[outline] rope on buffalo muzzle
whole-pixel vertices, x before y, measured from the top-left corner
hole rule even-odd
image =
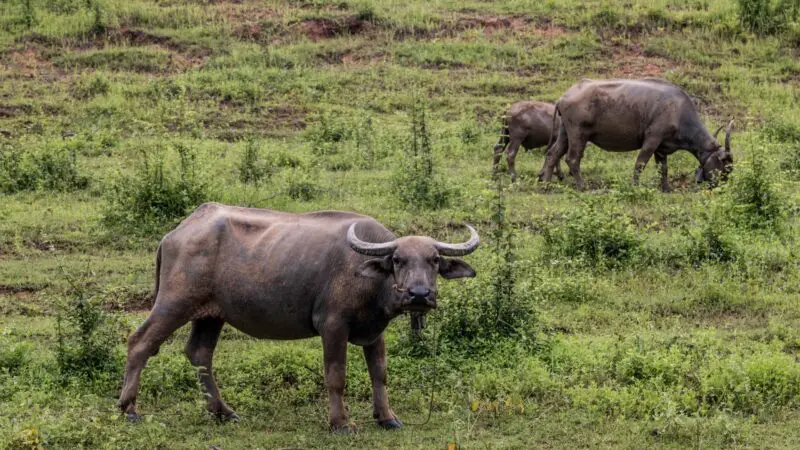
[[[407,425],[416,426],[423,426],[428,424],[431,418],[432,414],[435,393],[437,385],[438,365],[438,346],[439,342],[435,326],[433,326],[432,331],[434,344],[433,345],[433,362],[432,379],[430,387],[429,397],[428,412],[425,420],[419,423],[407,422],[403,422]]]

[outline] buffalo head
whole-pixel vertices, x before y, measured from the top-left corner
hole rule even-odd
[[[732,151],[730,145],[730,138],[732,127],[734,122],[732,119],[726,127],[722,126],[714,133],[715,141],[721,129],[726,128],[726,133],[724,147],[717,145],[715,149],[710,152],[696,172],[696,181],[699,183],[705,181],[715,182],[718,181],[725,181],[732,170],[733,166],[733,162]]]
[[[373,278],[393,277],[396,306],[403,312],[424,313],[437,307],[436,297],[437,291],[437,275],[450,279],[475,276],[475,270],[461,259],[445,257],[452,256],[463,256],[471,253],[479,246],[479,238],[476,230],[467,224],[471,237],[466,243],[452,244],[439,242],[429,237],[419,236],[402,237],[390,242],[380,243],[373,243],[362,241],[356,236],[355,229],[356,224],[351,224],[347,234],[347,243],[356,252],[378,258],[367,260],[358,269],[358,275]]]

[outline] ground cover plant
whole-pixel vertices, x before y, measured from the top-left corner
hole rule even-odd
[[[219,1],[13,0],[0,3],[0,448],[446,448],[698,447],[799,447],[800,256],[797,251],[800,150],[800,28],[797,2],[780,0],[633,0],[538,2],[339,0]],[[127,424],[115,406],[122,380],[126,336],[142,322],[151,304],[156,247],[161,236],[204,200],[292,211],[339,209],[370,214],[400,235],[425,234],[447,241],[462,240],[462,221],[476,226],[484,245],[468,258],[479,277],[462,283],[440,283],[440,308],[428,316],[421,336],[413,333],[404,317],[387,330],[390,402],[406,428],[386,433],[373,425],[369,378],[359,348],[350,347],[346,395],[358,434],[337,437],[328,433],[320,341],[259,342],[227,327],[216,350],[215,370],[224,398],[243,418],[238,424],[220,423],[206,413],[197,375],[182,352],[189,329],[178,330],[144,371],[138,406],[144,421]],[[671,194],[660,194],[657,168],[646,167],[640,187],[630,185],[635,153],[612,154],[589,146],[581,166],[587,190],[577,193],[568,182],[544,186],[535,180],[544,160],[540,151],[522,152],[517,159],[518,182],[492,178],[491,161],[503,111],[516,100],[554,101],[579,78],[662,77],[686,89],[712,131],[734,118],[734,170],[728,183],[712,190],[694,183],[695,158],[680,151],[670,158]]]

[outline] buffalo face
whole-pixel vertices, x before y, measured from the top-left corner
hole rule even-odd
[[[372,243],[361,241],[355,234],[355,223],[348,230],[347,241],[353,250],[359,253],[379,257],[363,262],[357,271],[359,275],[374,278],[392,278],[395,304],[393,309],[401,313],[406,312],[422,314],[437,307],[437,275],[449,279],[475,276],[475,270],[462,260],[457,258],[447,258],[447,256],[461,256],[473,252],[480,242],[476,231],[468,226],[471,236],[467,242],[458,244],[441,243],[429,237],[419,236],[403,237],[387,243]]]
[[[725,128],[726,132],[724,147],[718,146],[697,170],[696,175],[696,182],[708,181],[713,183],[726,181],[733,168],[733,157],[730,142],[731,131],[734,123],[732,119]],[[714,135],[715,138],[723,127],[720,127]]]

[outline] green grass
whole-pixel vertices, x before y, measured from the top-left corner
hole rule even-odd
[[[92,0],[31,1],[33,16],[26,15],[23,0],[0,3],[0,177],[13,177],[10,155],[21,156],[26,173],[45,174],[12,194],[0,194],[0,448],[33,448],[38,438],[49,448],[441,448],[454,441],[463,448],[644,448],[795,447],[799,445],[800,256],[797,251],[797,205],[800,198],[800,72],[797,22],[778,34],[758,36],[741,27],[736,0],[432,2],[390,0],[243,2]],[[588,192],[575,193],[567,181],[546,189],[534,180],[543,162],[541,151],[523,152],[516,161],[521,180],[505,192],[508,220],[515,232],[517,299],[534,310],[526,339],[502,339],[489,352],[477,342],[471,355],[460,342],[440,341],[437,358],[413,355],[403,318],[389,328],[389,398],[406,429],[388,434],[372,425],[368,372],[357,348],[351,348],[347,394],[351,415],[361,432],[345,437],[328,434],[326,396],[322,386],[320,341],[260,342],[226,327],[214,363],[224,396],[243,418],[240,424],[218,424],[204,412],[203,398],[182,350],[188,331],[180,329],[145,369],[139,404],[144,423],[126,424],[114,406],[123,375],[111,372],[95,383],[60,377],[57,361],[57,314],[74,290],[70,277],[83,273],[93,298],[115,318],[115,363],[124,360],[124,338],[142,321],[152,283],[158,235],[142,236],[141,229],[104,227],[112,186],[139,173],[146,156],[161,155],[173,176],[180,157],[171,148],[190,148],[207,197],[219,202],[300,212],[330,208],[370,214],[399,234],[422,233],[445,239],[462,237],[456,223],[474,223],[488,245],[492,211],[491,150],[498,137],[500,115],[511,102],[524,99],[554,101],[579,78],[661,76],[683,87],[695,100],[709,129],[735,118],[733,183],[711,191],[692,183],[696,160],[684,152],[670,157],[671,194],[661,194],[653,161],[643,174],[643,187],[630,186],[635,153],[608,153],[588,146],[582,166]],[[411,106],[424,96],[436,170],[454,194],[438,212],[406,208],[391,186],[411,129]],[[425,345],[434,345],[432,328],[452,326],[455,318],[479,312],[493,264],[490,244],[467,258],[479,271],[477,280],[442,283],[442,308],[430,318]],[[772,217],[751,221],[742,189],[750,189],[755,158],[763,164]],[[72,155],[81,183],[50,189],[46,154]],[[255,183],[243,184],[239,170],[250,142],[271,175]],[[630,244],[627,256],[585,256],[586,246]],[[434,364],[437,376],[431,421],[425,422]]]

